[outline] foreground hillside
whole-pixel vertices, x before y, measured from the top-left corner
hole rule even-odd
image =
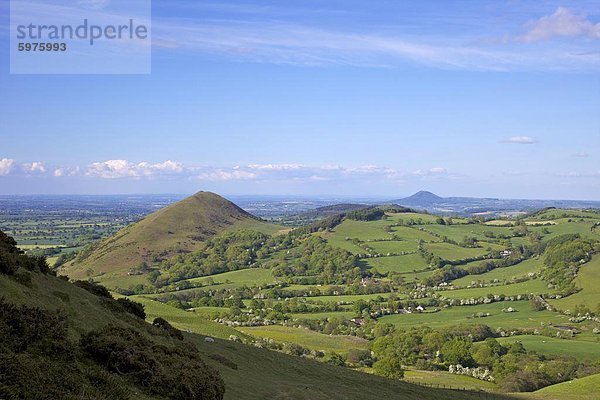
[[[222,197],[210,192],[199,192],[193,195],[147,216],[140,221],[124,228],[112,236],[82,251],[75,260],[64,266],[64,273],[75,278],[101,276],[100,281],[119,280],[129,275],[146,273],[142,263],[151,264],[178,254],[184,254],[200,248],[206,239],[226,230],[246,228],[268,233],[276,232],[279,228],[274,225],[263,222]]]
[[[15,247],[3,236],[5,246],[0,246],[0,292],[3,296],[0,317],[0,343],[3,361],[0,365],[0,398],[66,398],[147,399],[206,399],[221,398],[220,378],[225,382],[225,399],[470,399],[480,398],[477,394],[432,389],[366,374],[225,340],[206,341],[204,336],[180,333],[164,323],[146,324],[141,318],[143,312],[131,302],[113,300],[100,286],[83,282],[75,285],[53,275],[41,260],[17,255]],[[215,332],[214,322],[196,319],[196,332]],[[121,360],[121,350],[132,357]],[[22,321],[28,314],[35,317]]]

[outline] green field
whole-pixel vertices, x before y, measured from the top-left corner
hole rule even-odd
[[[580,360],[600,361],[600,343],[557,338],[534,335],[528,335],[524,336],[516,336],[498,339],[502,344],[513,343],[517,341],[521,342],[526,349],[535,351],[544,354],[559,354],[572,356]]]
[[[430,312],[407,314],[395,314],[380,318],[380,322],[391,323],[400,327],[408,327],[420,325],[435,328],[443,328],[458,324],[485,324],[495,329],[500,328],[506,329],[515,328],[541,328],[543,324],[553,323],[554,325],[568,322],[568,317],[549,311],[532,311],[529,301],[511,301],[469,306],[457,306],[444,309],[438,312]],[[490,312],[490,316],[482,318],[469,318],[475,314]],[[511,307],[519,311],[511,313],[503,312],[501,309]]]
[[[336,399],[363,400],[395,399],[402,400],[474,400],[478,398],[477,393],[445,391],[376,376],[311,360],[304,359],[225,340],[217,339],[234,330],[199,318],[192,322],[184,318],[181,326],[189,326],[201,334],[184,334],[187,343],[198,348],[205,362],[218,370],[224,379],[226,388],[225,400],[252,400],[256,399],[277,400],[287,399],[316,400]],[[69,337],[78,341],[81,334],[110,324],[134,329],[142,335],[148,335],[143,322],[126,313],[114,313],[104,305],[103,299],[58,278],[32,273],[32,287],[27,287],[4,275],[0,275],[0,291],[7,301],[18,304],[25,304],[51,310],[59,310],[68,316]],[[157,315],[163,315],[176,325],[180,313],[189,314],[148,300],[145,304],[149,319]],[[147,400],[159,400],[132,387],[132,398]],[[205,335],[218,337],[214,342],[205,342]],[[216,355],[222,360],[227,360],[234,368],[214,359]],[[154,336],[155,340],[165,341],[172,340],[161,336]],[[336,338],[323,335],[331,341]],[[358,342],[357,346],[364,347],[364,343]]]
[[[226,339],[231,335],[244,336],[239,331],[224,325],[208,320],[200,312],[196,313],[192,311],[186,311],[160,303],[160,302],[145,298],[141,296],[131,296],[130,299],[143,304],[146,312],[148,321],[152,321],[157,317],[161,317],[167,320],[174,326],[181,330]]]
[[[188,281],[195,284],[199,283],[208,288],[214,287],[215,288],[228,288],[244,286],[259,286],[276,282],[276,279],[273,275],[271,270],[268,269],[252,268],[240,270],[213,275],[209,277],[202,277],[190,279]],[[212,280],[213,285],[209,285]]]
[[[420,240],[427,242],[436,242],[440,241],[440,239],[424,230],[419,229],[416,227],[397,226],[392,228],[394,234],[400,237],[405,240],[413,242]]]
[[[447,290],[437,292],[438,296],[442,296],[447,298],[462,299],[476,298],[485,297],[489,295],[499,295],[512,296],[530,294],[539,294],[552,293],[553,289],[548,289],[548,284],[543,280],[538,278],[517,283],[490,286],[488,287],[477,287],[465,289]]]
[[[398,254],[404,252],[415,252],[418,248],[418,244],[416,240],[407,240],[396,241],[398,240],[390,241],[392,240],[384,241],[373,241],[364,243],[364,245],[372,249],[376,253],[385,255],[389,253],[394,254]]]
[[[489,240],[484,234],[484,232],[491,232],[496,235],[512,235],[510,228],[486,225],[482,224],[465,224],[463,225],[429,225],[425,227],[426,230],[448,238],[457,242],[461,242],[466,237],[474,237],[481,241]]]
[[[274,325],[272,326],[248,327],[243,327],[237,328],[242,332],[253,337],[273,339],[277,342],[290,343],[298,344],[312,350],[319,350],[327,352],[347,353],[351,349],[367,349],[368,345],[367,340],[351,336],[327,335],[305,329]]]
[[[559,384],[550,386],[529,394],[520,394],[519,398],[547,400],[595,400],[599,399],[598,390],[600,386],[600,373],[571,381],[564,382]]]
[[[424,246],[428,251],[441,258],[447,260],[459,260],[468,258],[481,256],[486,254],[489,252],[483,248],[466,248],[458,246],[448,243],[428,243]]]
[[[453,284],[457,286],[468,286],[473,284],[473,282],[493,282],[494,280],[503,281],[507,281],[516,278],[526,277],[528,274],[540,272],[542,268],[542,260],[538,258],[534,259],[530,259],[509,267],[498,268],[480,275],[468,275],[453,281]],[[479,261],[475,263],[482,263]]]
[[[411,273],[415,271],[420,271],[429,267],[425,260],[418,254],[407,254],[409,255],[371,258],[364,260],[370,267],[375,268],[382,273],[392,272],[404,274],[407,273]]]
[[[596,310],[600,303],[600,256],[596,254],[591,261],[580,267],[579,273],[575,281],[577,286],[583,290],[567,297],[560,299],[551,301],[551,304],[556,307],[563,310],[573,310],[575,306],[581,304],[585,305],[592,310]]]

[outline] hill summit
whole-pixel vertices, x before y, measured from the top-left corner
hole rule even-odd
[[[403,205],[411,205],[416,206],[414,205],[420,206],[434,204],[444,200],[443,198],[431,192],[427,191],[420,191],[410,196],[396,201],[397,202]]]
[[[63,272],[73,277],[97,276],[109,273],[124,276],[133,268],[138,267],[144,262],[148,264],[164,260],[178,254],[191,252],[201,247],[205,240],[225,230],[236,228],[245,228],[273,232],[277,227],[266,223],[243,210],[233,203],[214,193],[202,191],[157,211],[147,216],[141,220],[122,229],[113,236],[103,240],[80,253],[76,259],[64,267]]]

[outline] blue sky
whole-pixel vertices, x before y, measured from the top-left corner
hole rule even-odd
[[[600,200],[600,1],[354,1],[152,1],[152,73],[148,75],[9,75],[8,5],[2,2],[0,40],[0,193],[191,193],[202,189],[228,194],[286,194],[380,196],[393,198],[424,189],[447,195]],[[110,0],[92,0],[100,7],[110,7]]]

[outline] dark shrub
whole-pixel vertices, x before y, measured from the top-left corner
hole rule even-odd
[[[126,298],[118,298],[117,302],[126,312],[130,313],[143,320],[145,320],[146,316],[143,305],[139,303],[130,300]]]
[[[99,284],[92,281],[85,281],[80,280],[73,282],[73,284],[97,296],[110,299],[114,299],[107,288]]]
[[[224,394],[224,384],[218,373],[208,366],[201,360],[197,351],[192,347],[181,347],[158,345],[132,329],[111,326],[82,335],[80,343],[86,354],[97,363],[105,367],[110,371],[118,373],[127,377],[138,385],[145,387],[149,392],[172,399],[192,399],[205,400],[222,399]]]
[[[32,287],[32,276],[30,272],[26,271],[19,271],[13,275],[13,279],[17,282],[23,285],[28,287]]]
[[[169,336],[182,340],[184,339],[183,335],[181,331],[173,327],[169,322],[164,319],[160,317],[156,318],[155,318],[152,324],[157,327],[165,331]]]
[[[58,354],[65,356],[69,354],[71,345],[67,339],[67,326],[65,317],[61,314],[33,307],[19,306],[6,302],[0,297],[0,339],[1,337],[0,347],[4,347],[8,351],[18,353],[26,351],[54,355]]]

